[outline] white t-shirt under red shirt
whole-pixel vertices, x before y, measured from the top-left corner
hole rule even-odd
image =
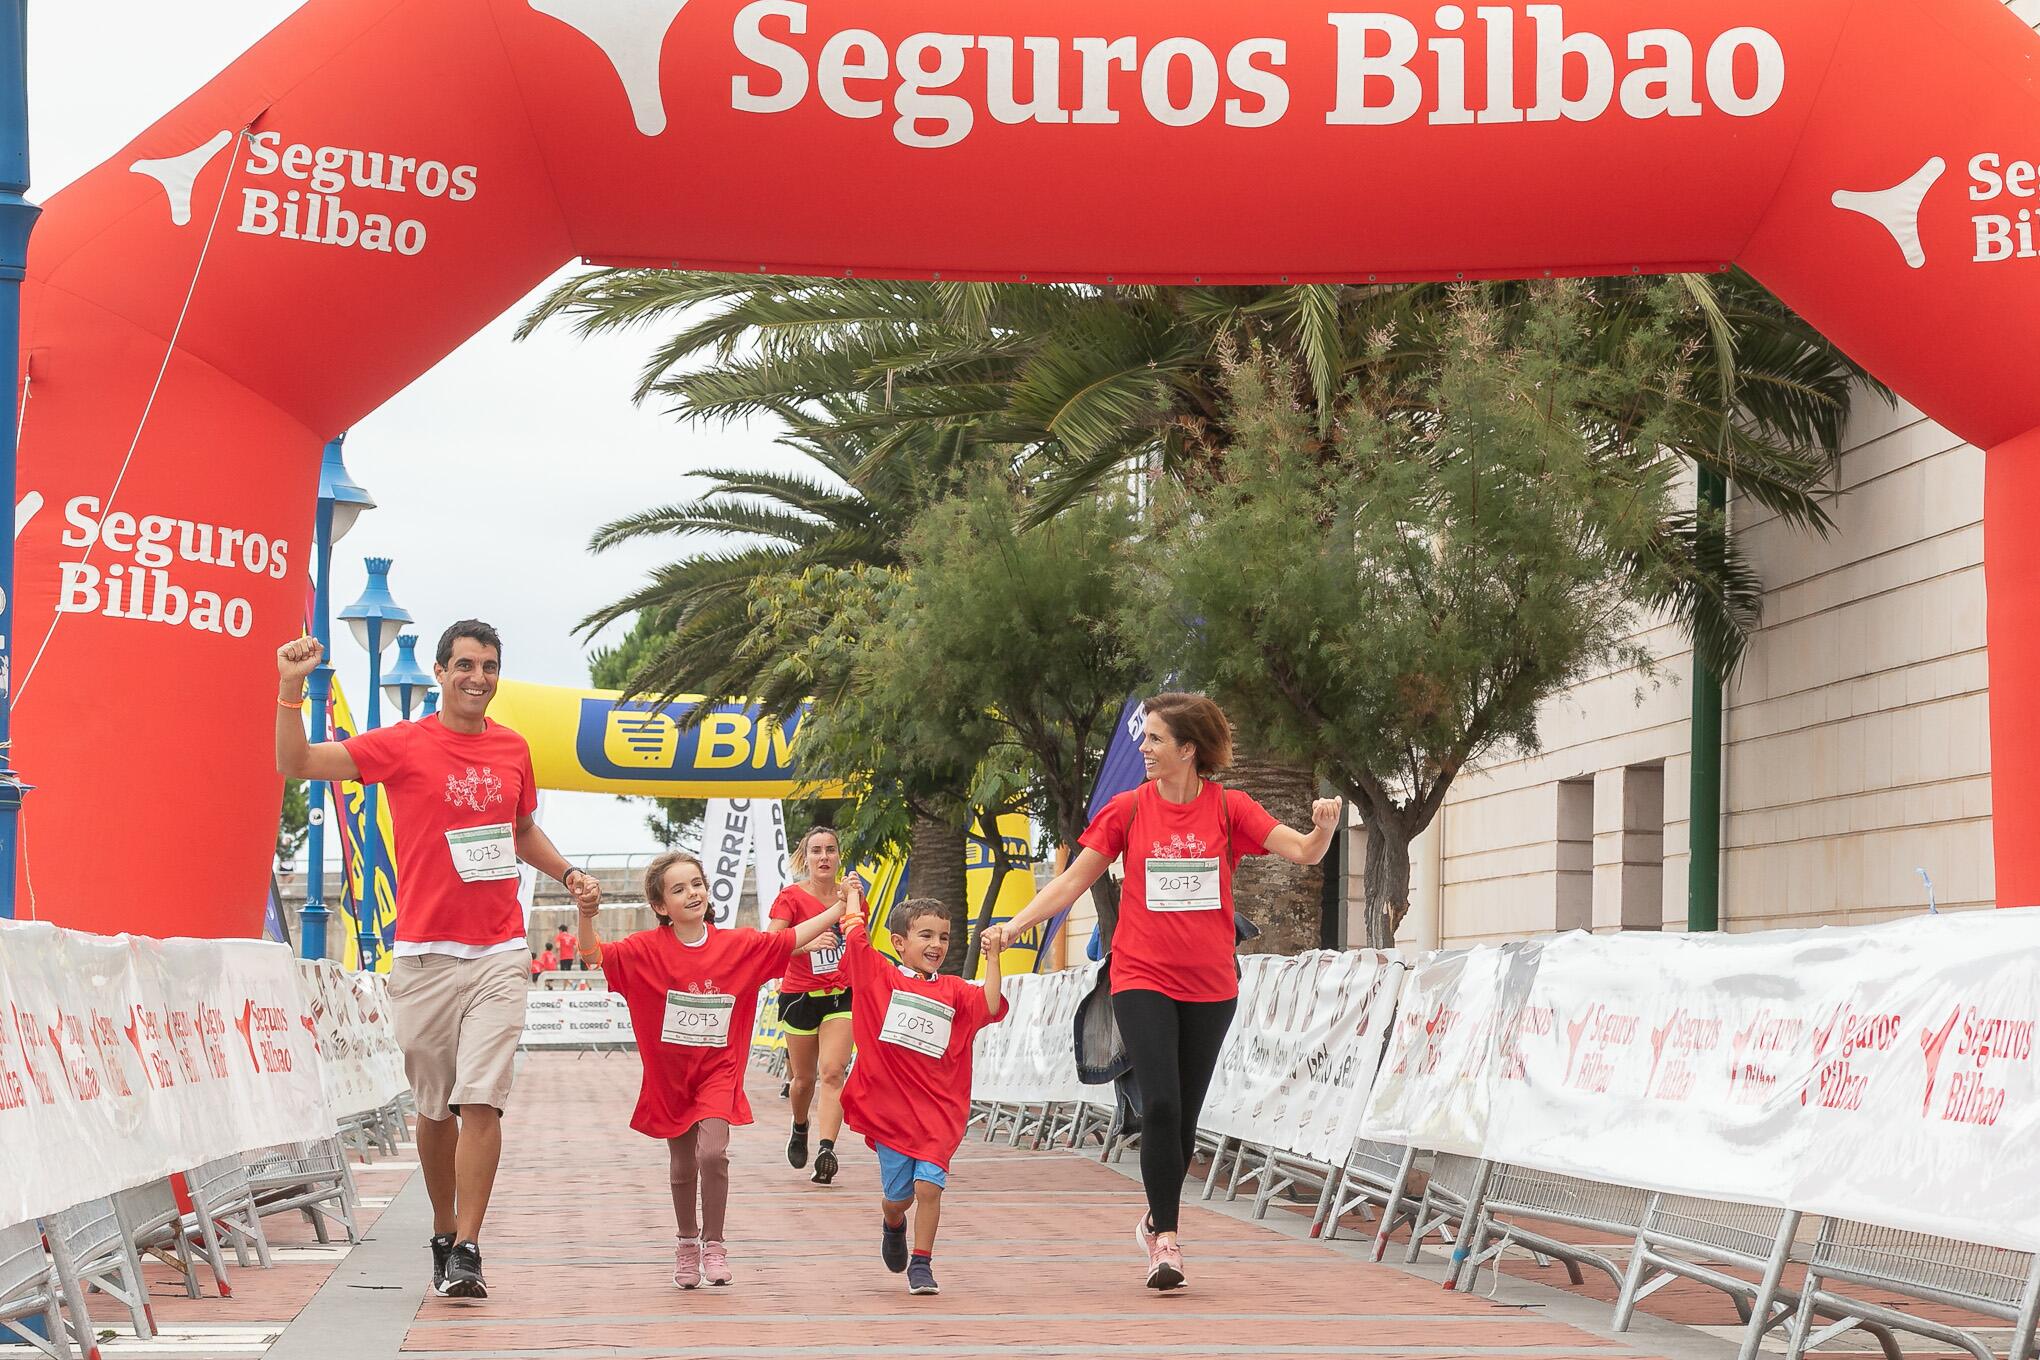
[[[443,952],[474,955],[525,948],[525,926],[512,844],[516,823],[535,811],[537,795],[528,746],[520,735],[488,719],[481,734],[464,734],[447,729],[438,715],[364,732],[343,743],[365,783],[381,784],[391,807],[397,876],[396,953]],[[473,858],[494,848],[501,863],[477,867]],[[456,855],[468,856],[466,881],[456,863]]]
[[[1111,952],[1110,973],[1112,991],[1153,990],[1183,1002],[1223,1001],[1238,995],[1232,879],[1240,858],[1266,853],[1266,838],[1278,821],[1251,797],[1206,780],[1196,799],[1180,805],[1166,801],[1152,781],[1112,798],[1080,837],[1080,844],[1114,860],[1123,856],[1125,874]],[[1218,909],[1151,911],[1146,900],[1148,861],[1217,859],[1220,892]]]

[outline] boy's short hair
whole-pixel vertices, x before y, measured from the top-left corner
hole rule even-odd
[[[950,912],[945,904],[934,898],[922,897],[907,899],[895,905],[888,914],[887,928],[891,933],[901,935],[907,934],[918,920],[931,916],[940,917],[946,924],[950,918]]]

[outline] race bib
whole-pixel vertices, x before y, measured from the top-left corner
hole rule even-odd
[[[844,947],[839,935],[837,944],[814,951],[807,955],[811,972],[816,975],[830,975],[838,972],[844,953]]]
[[[518,872],[511,822],[450,830],[445,833],[454,867],[463,882],[478,882],[514,878]]]
[[[696,994],[669,990],[661,1033],[662,1042],[690,1047],[721,1048],[728,1046],[735,997],[723,994]]]
[[[1145,866],[1145,901],[1150,910],[1165,912],[1214,911],[1221,908],[1219,861],[1214,858],[1201,859],[1148,859]]]
[[[945,1057],[952,1032],[955,1009],[945,1004],[907,991],[894,991],[892,995],[879,1037],[882,1042],[892,1043],[933,1058]]]

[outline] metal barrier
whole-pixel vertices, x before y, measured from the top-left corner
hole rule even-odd
[[[1612,1328],[1626,1332],[1638,1302],[1675,1279],[1686,1278],[1728,1295],[1746,1324],[1738,1360],[1755,1360],[1765,1334],[1791,1319],[1799,1303],[1799,1293],[1781,1284],[1783,1273],[1803,1219],[1797,1212],[1772,1207],[1678,1195],[1654,1194],[1646,1211],[1616,1305]],[[1888,1360],[1901,1360],[1902,1354],[1888,1329],[1878,1324],[1864,1324]],[[1757,1273],[1755,1282],[1718,1268],[1726,1264]]]
[[[211,1161],[185,1175],[193,1210],[185,1219],[185,1232],[195,1235],[213,1272],[221,1297],[231,1296],[224,1260],[223,1243],[233,1249],[238,1266],[248,1265],[248,1251],[252,1248],[261,1267],[271,1266],[270,1252],[244,1166],[238,1156]]]
[[[1313,1224],[1313,1232],[1331,1240],[1337,1238],[1343,1217],[1356,1209],[1371,1218],[1373,1205],[1380,1205],[1383,1233],[1390,1235],[1398,1224],[1415,1222],[1419,1202],[1404,1193],[1408,1178],[1409,1150],[1394,1145],[1362,1139],[1356,1141],[1342,1169],[1328,1182]]]
[[[72,1360],[74,1353],[69,1340],[61,1302],[62,1291],[52,1263],[44,1251],[42,1232],[34,1220],[0,1230],[0,1329],[13,1343],[25,1344],[57,1360]],[[23,1325],[24,1319],[40,1319],[41,1334]]]
[[[194,1299],[202,1295],[188,1237],[183,1230],[183,1214],[177,1204],[174,1190],[169,1179],[165,1178],[116,1193],[111,1199],[124,1234],[140,1254],[150,1256],[178,1271],[183,1276],[187,1294]]]
[[[1562,1262],[1573,1285],[1582,1283],[1581,1264],[1601,1270],[1620,1286],[1626,1269],[1588,1246],[1565,1241],[1524,1227],[1517,1219],[1560,1224],[1618,1235],[1628,1244],[1640,1230],[1650,1201],[1647,1191],[1539,1171],[1512,1164],[1494,1164],[1475,1224],[1467,1257],[1456,1282],[1459,1289],[1472,1289],[1482,1265],[1492,1261],[1499,1272],[1499,1259],[1512,1243],[1522,1245],[1542,1259],[1548,1257]]]
[[[1825,1219],[1807,1259],[1807,1273],[1787,1345],[1788,1360],[1795,1360],[1844,1330],[1870,1322],[1945,1342],[1983,1360],[1995,1360],[1995,1352],[1969,1330],[1835,1292],[1826,1285],[1830,1281],[1887,1289],[1920,1300],[1944,1304],[2012,1322],[2013,1329],[2007,1352],[2010,1360],[2027,1360],[2033,1350],[2036,1312],[2040,1312],[2040,1256],[1835,1218]],[[1832,1312],[1840,1320],[1813,1332],[1816,1311]]]
[[[45,1220],[44,1236],[69,1313],[75,1341],[88,1356],[96,1352],[96,1338],[86,1298],[87,1290],[103,1293],[128,1309],[137,1339],[147,1341],[154,1337],[155,1329],[137,1251],[123,1230],[111,1199],[97,1199],[74,1207]]]
[[[296,1210],[304,1214],[321,1244],[329,1242],[328,1218],[340,1224],[349,1243],[359,1242],[360,1235],[354,1212],[358,1199],[342,1141],[338,1136],[244,1154],[250,1189],[260,1216]]]

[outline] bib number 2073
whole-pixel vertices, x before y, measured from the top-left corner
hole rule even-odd
[[[468,883],[514,878],[518,873],[512,823],[505,823],[448,830],[445,834],[453,864],[461,880]]]
[[[891,997],[879,1037],[881,1041],[894,1044],[933,1058],[945,1057],[952,1034],[954,1008],[935,1000],[904,991],[895,991]]]
[[[661,1035],[662,1042],[690,1047],[721,1048],[728,1046],[735,997],[725,994],[698,994],[668,991]]]
[[[1199,859],[1148,859],[1145,866],[1145,900],[1149,910],[1161,912],[1215,911],[1221,908],[1219,862],[1214,858]]]

